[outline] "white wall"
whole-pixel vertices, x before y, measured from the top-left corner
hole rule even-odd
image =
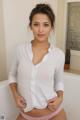
[[[64,92],[65,90],[64,95],[64,107],[66,111],[67,115],[67,120],[80,120],[80,94],[79,96],[80,92],[80,75],[73,74],[71,73],[66,73],[65,71],[64,78]]]
[[[80,51],[74,50],[70,50],[71,54],[70,63],[70,69],[80,71]],[[80,72],[79,71],[79,73],[80,73]]]
[[[14,49],[15,45],[19,43],[24,41],[31,40],[32,38],[32,33],[31,35],[29,28],[26,26],[28,26],[28,20],[29,14],[31,10],[35,5],[37,3],[46,2],[50,4],[51,4],[51,5],[54,10],[55,14],[57,14],[57,0],[56,1],[54,0],[29,0],[30,1],[24,0],[25,1],[21,0],[3,0],[3,5],[4,19],[5,35],[6,50],[7,60],[7,70],[8,70],[10,65],[12,56],[11,54],[13,54]],[[26,29],[28,28],[28,30]]]

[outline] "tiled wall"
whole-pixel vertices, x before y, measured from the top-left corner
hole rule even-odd
[[[79,50],[80,52],[80,2],[70,2],[72,3],[68,3],[68,17],[67,30],[67,34],[66,47],[74,50]]]

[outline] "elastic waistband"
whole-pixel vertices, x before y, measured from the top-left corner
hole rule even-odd
[[[26,114],[21,111],[22,112],[20,112],[23,117],[28,120],[48,120],[55,116],[60,112],[63,107],[63,103],[61,103],[57,110],[48,115],[43,116],[39,117],[33,117]]]

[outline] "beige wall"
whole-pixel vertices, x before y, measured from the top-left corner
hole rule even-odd
[[[6,74],[6,61],[5,48],[5,44],[4,35],[4,31],[3,18],[3,13],[2,4],[2,0],[0,0],[0,80],[2,80],[7,79]]]
[[[57,9],[57,22],[56,26],[57,24],[56,28],[57,32],[56,30],[56,42],[57,46],[63,50],[64,50],[65,43],[64,42],[64,23],[65,17],[64,19],[65,9],[65,1],[63,0],[58,0],[57,5],[58,6]]]

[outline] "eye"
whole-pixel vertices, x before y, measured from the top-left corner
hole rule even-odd
[[[50,25],[47,23],[45,23],[44,26],[47,27]]]
[[[37,23],[32,24],[35,26],[36,26],[40,25]]]

